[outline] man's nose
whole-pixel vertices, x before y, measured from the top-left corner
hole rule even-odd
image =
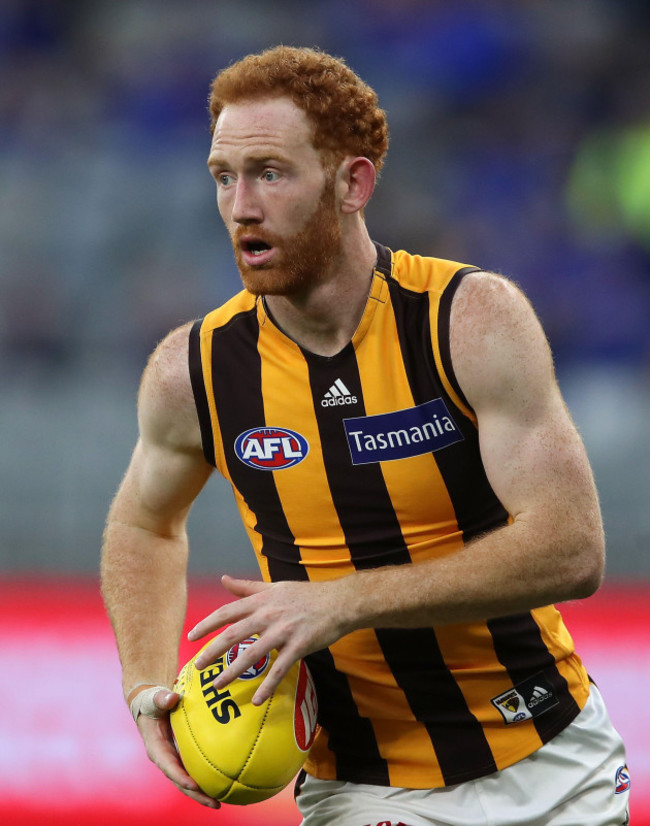
[[[233,222],[241,224],[260,223],[263,219],[263,212],[256,194],[255,184],[241,178],[237,181],[232,210],[232,218]]]

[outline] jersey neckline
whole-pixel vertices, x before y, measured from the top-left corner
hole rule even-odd
[[[373,241],[377,250],[377,261],[372,273],[370,287],[365,306],[359,323],[350,341],[338,352],[331,356],[326,356],[315,353],[302,346],[285,333],[276,323],[268,310],[264,297],[257,301],[257,317],[260,328],[269,328],[277,339],[293,349],[299,349],[305,358],[319,362],[331,363],[343,357],[350,348],[356,351],[364,338],[371,324],[378,306],[386,302],[388,295],[387,277],[391,276],[392,260],[391,250]]]

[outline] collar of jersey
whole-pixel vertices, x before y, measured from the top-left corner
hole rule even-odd
[[[378,306],[387,302],[388,288],[385,274],[375,267],[372,276],[370,288],[363,314],[350,342],[355,350],[356,350],[365,336],[371,324]],[[258,322],[261,328],[267,328],[277,339],[293,349],[298,349],[306,356],[313,359],[330,362],[336,359],[348,349],[349,344],[342,348],[342,350],[332,356],[324,356],[308,351],[288,336],[273,320],[263,298],[257,301],[257,314]]]

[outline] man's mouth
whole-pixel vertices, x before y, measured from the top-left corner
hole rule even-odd
[[[261,255],[265,251],[270,249],[270,245],[263,241],[254,240],[252,241],[245,242],[241,245],[243,249],[255,255]]]
[[[261,239],[253,238],[244,238],[240,240],[240,249],[243,257],[247,264],[252,265],[259,265],[267,263],[272,257],[274,252],[274,247]]]

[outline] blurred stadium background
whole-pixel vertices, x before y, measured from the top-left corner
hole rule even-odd
[[[120,698],[118,659],[97,592],[98,551],[105,512],[127,462],[136,434],[134,401],[141,369],[156,342],[173,326],[201,315],[241,287],[204,163],[209,141],[205,104],[209,81],[218,70],[243,54],[276,44],[315,45],[342,56],[378,91],[391,123],[392,143],[381,184],[367,214],[373,237],[387,245],[478,264],[516,278],[532,299],[549,334],[564,395],[585,439],[600,490],[608,538],[608,581],[600,594],[566,610],[580,651],[607,698],[613,718],[628,740],[635,825],[650,824],[650,720],[645,697],[650,680],[650,438],[650,5],[644,0],[280,0],[186,0],[176,3],[159,0],[4,0],[0,5],[0,482],[0,661],[5,697],[0,717],[0,819],[3,823],[168,824],[218,817],[221,823],[298,823],[287,795],[249,811],[204,814],[171,788],[148,763]],[[227,488],[216,478],[201,496],[191,518],[192,621],[220,599],[219,572],[253,573],[253,560]]]

